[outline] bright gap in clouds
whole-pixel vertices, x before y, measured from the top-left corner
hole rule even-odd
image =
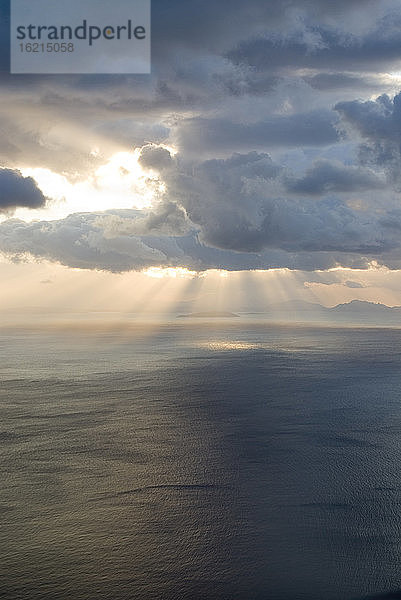
[[[190,269],[180,267],[172,268],[151,267],[142,272],[149,277],[157,279],[162,279],[166,277],[179,278],[191,278],[197,276],[197,272],[189,270]]]
[[[21,208],[16,211],[14,217],[27,221],[38,220],[51,220],[62,219],[72,213],[81,212],[94,212],[112,209],[143,209],[151,206],[163,189],[163,184],[154,176],[143,170],[138,161],[140,150],[136,149],[132,152],[120,152],[112,156],[108,162],[98,168],[95,173],[83,181],[72,183],[64,176],[44,168],[21,168],[22,175],[33,177],[44,194],[51,199],[45,208],[37,210],[30,210]]]

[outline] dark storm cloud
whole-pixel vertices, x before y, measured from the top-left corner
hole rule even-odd
[[[10,0],[1,0],[0,3],[0,75],[9,71],[10,63],[9,53],[10,41]]]
[[[306,173],[301,179],[288,179],[287,184],[288,191],[298,194],[313,196],[323,195],[330,192],[351,192],[385,188],[386,184],[384,180],[380,178],[371,170],[352,166],[345,166],[338,162],[334,163],[327,160],[320,160],[315,163]]]
[[[358,71],[375,72],[384,64],[400,63],[401,29],[401,19],[399,14],[393,14],[380,20],[374,29],[357,35],[344,32],[337,28],[327,28],[317,24],[312,24],[299,31],[267,34],[255,39],[248,39],[239,43],[236,48],[228,52],[228,57],[235,63],[247,64],[260,70],[301,69],[344,69],[348,71]]]
[[[401,94],[396,95],[392,100],[387,94],[379,96],[376,100],[362,101],[358,100],[338,103],[335,108],[341,115],[345,121],[351,125],[363,138],[367,138],[373,141],[392,141],[399,142],[401,139]]]
[[[207,39],[210,48],[218,52],[230,47],[235,41],[262,29],[270,24],[275,24],[283,19],[285,12],[284,3],[274,0],[267,1],[249,0],[246,4],[241,0],[221,0],[217,2],[196,0],[174,0],[167,3],[163,0],[152,0],[152,29],[153,51],[160,52],[165,52],[176,46],[184,46],[188,48],[203,48]]]
[[[213,156],[213,150],[228,152],[287,146],[322,145],[339,141],[335,127],[336,119],[330,111],[344,82],[355,90],[363,62],[370,69],[377,59],[387,71],[389,60],[400,55],[399,13],[394,2],[342,1],[334,3],[328,1],[226,0],[217,2],[194,0],[154,0],[152,7],[152,76],[77,75],[65,76],[3,75],[0,109],[0,157],[4,166],[41,166],[65,173],[68,177],[87,176],[114,152],[142,145],[148,141],[163,142],[181,140],[183,148],[197,150],[208,146],[208,156]],[[2,60],[8,53],[8,29],[7,2],[1,3],[4,29]],[[371,83],[364,81],[359,89],[377,90],[377,78],[371,77]],[[290,69],[292,80],[288,89],[282,86],[282,77],[287,77]],[[296,72],[306,66],[314,68],[313,73]],[[352,70],[354,64],[357,74],[342,73],[341,69]],[[101,149],[98,157],[92,154],[93,147]],[[297,82],[310,82],[297,90]],[[332,103],[330,94],[337,94]],[[285,107],[290,100],[290,111]]]
[[[286,31],[293,20],[292,14],[307,21],[314,17],[321,20],[327,17],[336,24],[343,22],[349,12],[359,8],[363,9],[362,21],[375,22],[377,18],[376,13],[371,14],[371,8],[378,5],[391,7],[394,3],[374,0],[297,0],[249,0],[245,3],[241,0],[168,0],[152,0],[152,55],[157,67],[167,61],[171,60],[171,56],[185,48],[189,52],[195,51],[204,53],[206,46],[213,53],[218,54],[231,49],[240,41],[251,38],[264,31]],[[0,69],[6,73],[9,68],[9,28],[10,0],[0,0]],[[33,76],[19,76],[18,79],[27,82],[52,78]],[[91,75],[82,77],[89,86],[94,79]],[[72,84],[75,78],[68,76],[60,78]],[[109,84],[119,78],[107,75],[106,79]]]
[[[320,199],[288,197],[281,182],[282,176],[286,182],[287,176],[279,166],[274,163],[268,155],[254,152],[247,154],[236,154],[227,159],[209,160],[199,164],[187,163],[176,157],[171,168],[162,174],[166,187],[166,200],[176,203],[185,210],[188,219],[200,229],[200,239],[208,245],[228,250],[244,252],[259,252],[266,248],[276,248],[287,252],[312,251],[337,251],[341,252],[380,253],[390,250],[397,244],[389,230],[387,236],[383,236],[374,213],[359,215],[338,198],[324,196]],[[338,169],[329,164],[322,164],[326,170],[331,170],[331,185],[343,188],[360,186],[362,181],[366,184],[367,173],[357,170]],[[319,164],[305,179],[314,196],[320,183]]]
[[[363,90],[381,89],[390,83],[388,82],[384,82],[382,78],[373,76],[369,77],[365,77],[338,72],[331,73],[329,72],[323,72],[313,75],[305,76],[303,79],[313,88],[320,91],[335,91],[351,89],[352,90]]]
[[[163,147],[159,147],[155,145],[147,145],[142,148],[139,160],[139,162],[143,167],[157,170],[160,172],[167,168],[171,168],[173,164],[173,159],[169,151]]]
[[[241,0],[202,1],[198,0],[172,0],[167,3],[163,0],[153,0],[152,5],[153,20],[152,27],[153,51],[166,53],[177,46],[204,49],[206,41],[213,51],[220,52],[233,46],[240,40],[252,38],[259,33],[265,31],[286,31],[292,23],[293,17],[305,20],[315,17],[320,19],[336,17],[335,24],[341,23],[348,12],[363,7],[364,13],[360,20],[369,20],[369,9],[377,3],[371,0],[340,0],[334,3],[330,0],[249,0],[245,3]],[[375,22],[377,17],[374,13],[370,18]],[[395,3],[381,2],[387,6]]]
[[[43,207],[46,202],[46,198],[38,187],[35,181],[32,177],[23,177],[20,171],[2,168],[0,171],[0,212],[9,212],[14,210],[19,207],[24,207],[32,209]]]
[[[362,164],[377,168],[387,173],[388,178],[399,191],[401,183],[401,92],[392,99],[386,94],[379,96],[376,100],[362,101],[358,100],[338,103],[335,108],[341,116],[346,127],[351,135],[357,133],[359,137],[359,160]]]
[[[72,215],[64,220],[28,224],[13,220],[0,224],[0,250],[21,261],[26,255],[53,260],[75,267],[120,271],[158,266],[184,266],[198,271],[207,268],[246,269],[285,267],[308,270],[344,266],[364,268],[374,259],[395,269],[399,265],[401,218],[392,188],[401,185],[401,136],[400,99],[383,95],[376,101],[353,100],[372,97],[382,83],[384,92],[394,84],[387,74],[401,64],[401,14],[397,2],[357,0],[250,0],[246,3],[241,0],[152,0],[152,74],[148,76],[2,76],[2,96],[0,100],[0,157],[5,167],[41,166],[73,178],[87,178],[114,153],[143,145],[140,161],[142,168],[157,173],[165,188],[151,210]],[[179,152],[175,157],[158,144],[174,145]]]
[[[283,147],[288,146],[317,146],[335,143],[339,135],[335,127],[336,118],[335,114],[329,111],[316,111],[311,113],[280,116],[276,115],[265,121],[247,124],[237,123],[224,119],[207,119],[203,118],[189,119],[181,122],[177,131],[176,143],[184,150],[196,153],[202,152],[211,148],[215,151],[236,149],[241,150],[256,148]]]
[[[358,600],[401,600],[401,590],[397,590],[392,591],[373,595],[365,596]]]

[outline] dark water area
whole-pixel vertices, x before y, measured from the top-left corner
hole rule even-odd
[[[177,600],[350,600],[366,598],[401,599],[401,330],[313,328],[216,323],[134,327],[128,330],[0,330],[1,373],[0,378],[0,597],[12,600],[100,599]]]

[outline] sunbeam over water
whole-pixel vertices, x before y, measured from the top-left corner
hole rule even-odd
[[[168,325],[144,331],[146,326],[121,339],[119,329],[3,331],[0,340],[2,359],[1,406],[1,469],[2,557],[0,568],[2,594],[10,600],[103,599],[351,600],[368,597],[394,598],[384,593],[400,589],[401,499],[400,393],[401,330],[284,327],[220,323],[211,325]]]

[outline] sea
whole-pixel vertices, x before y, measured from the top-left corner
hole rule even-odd
[[[225,320],[179,320],[163,323],[107,322],[1,327],[0,332],[0,597],[9,600],[350,600],[401,598],[401,329],[320,327]]]

